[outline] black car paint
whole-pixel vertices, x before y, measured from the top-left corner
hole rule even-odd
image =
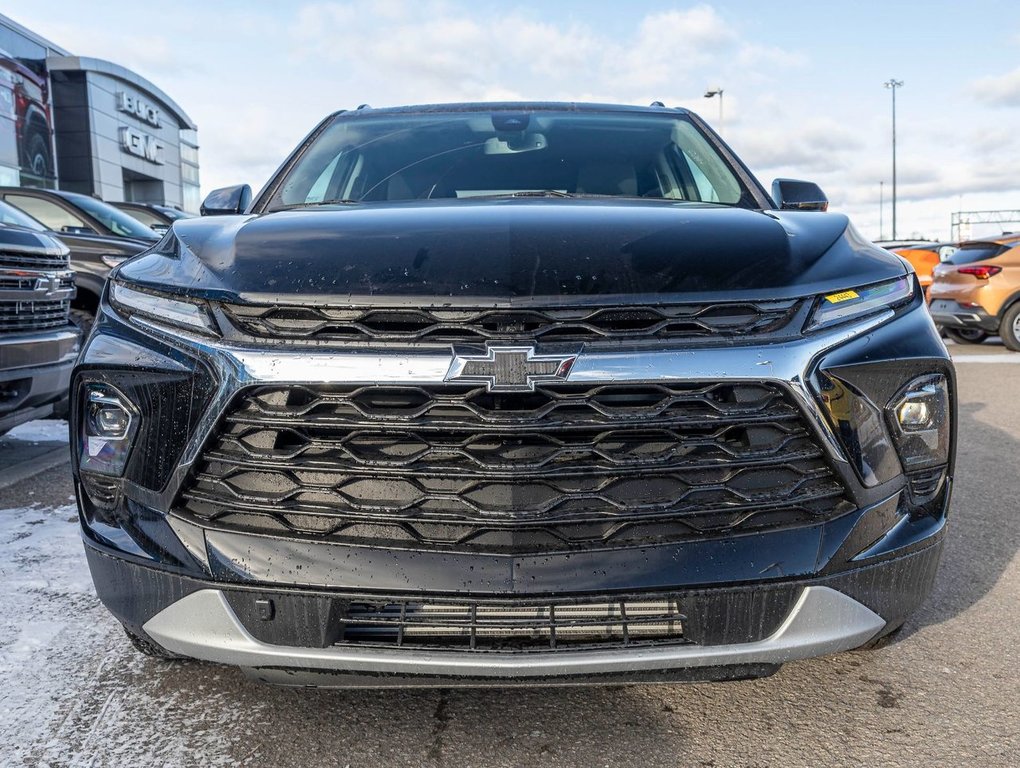
[[[619,296],[682,294],[690,299],[788,298],[830,291],[905,275],[901,261],[865,246],[844,216],[750,211],[745,209],[641,201],[514,199],[495,202],[453,202],[395,203],[180,221],[174,227],[172,247],[164,245],[122,267],[121,277],[143,287],[229,301],[271,302],[306,301],[337,302],[353,297],[382,297],[440,303],[480,300],[487,303],[540,301],[541,297],[588,298]]]

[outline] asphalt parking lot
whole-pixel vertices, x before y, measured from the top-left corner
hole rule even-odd
[[[960,382],[960,447],[951,534],[933,595],[887,648],[789,664],[770,679],[739,683],[542,690],[325,691],[272,688],[250,682],[237,670],[196,663],[160,662],[138,656],[94,596],[78,537],[66,462],[0,490],[0,765],[62,766],[185,765],[356,766],[914,766],[1014,766],[1020,764],[1020,446],[1020,356],[988,342],[980,347],[954,347]],[[9,468],[60,449],[60,428],[0,439],[0,487]]]

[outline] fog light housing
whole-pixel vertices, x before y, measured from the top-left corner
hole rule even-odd
[[[913,379],[894,398],[888,409],[895,445],[905,470],[909,471],[938,466],[948,462],[950,433],[950,409],[947,377],[940,374],[932,374]]]
[[[137,428],[138,410],[124,395],[108,384],[89,384],[84,387],[79,439],[79,466],[81,470],[109,476],[122,476],[130,452],[133,438]]]

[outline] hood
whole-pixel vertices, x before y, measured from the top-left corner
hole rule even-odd
[[[213,299],[258,303],[398,301],[425,303],[522,303],[553,298],[586,303],[641,296],[654,300],[682,295],[684,300],[790,298],[855,286],[903,275],[903,262],[860,237],[841,214],[761,212],[727,207],[632,200],[589,200],[544,198],[378,204],[303,209],[251,216],[179,220],[157,249],[124,265],[118,274],[124,279],[159,290],[174,290]]]
[[[43,232],[39,232],[18,226],[0,225],[0,251],[29,256],[58,257],[56,256],[67,257],[68,249],[55,238]]]

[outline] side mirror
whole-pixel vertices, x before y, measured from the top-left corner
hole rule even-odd
[[[811,182],[789,179],[775,179],[772,185],[772,196],[781,210],[816,211],[826,212],[829,200],[817,184]]]
[[[201,216],[224,215],[234,215],[243,213],[251,205],[252,193],[251,186],[243,184],[212,190],[201,205],[200,212]]]

